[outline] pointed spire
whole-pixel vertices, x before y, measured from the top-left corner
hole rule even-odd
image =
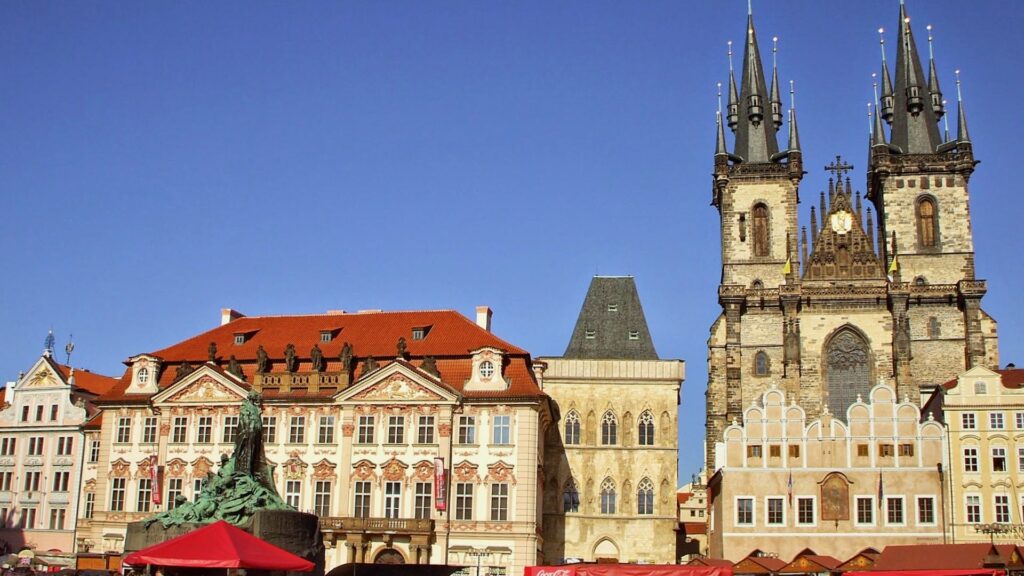
[[[928,32],[929,64],[929,75],[928,84],[931,100],[932,109],[937,118],[942,118],[945,113],[944,100],[943,100],[938,78],[934,56],[933,44],[932,25],[929,24],[926,28]]]
[[[899,45],[897,50],[895,98],[893,125],[891,142],[906,154],[929,154],[935,152],[940,142],[936,115],[932,107],[930,91],[923,81],[924,77],[920,58],[918,54],[905,4],[901,2],[899,13],[900,22]]]
[[[947,115],[943,115],[944,131],[943,142],[950,142],[949,116]],[[948,100],[943,100],[943,106],[948,105]]]
[[[820,219],[821,217],[820,227],[824,228],[825,224],[825,220],[827,213],[826,206],[825,193],[821,191],[820,196]],[[832,184],[830,178],[830,195],[831,193]],[[817,236],[815,233],[815,239]]]
[[[880,43],[882,60],[882,70],[881,74],[882,90],[881,98],[879,101],[879,114],[888,124],[892,123],[894,112],[894,100],[893,89],[885,54],[884,28],[879,28]]]
[[[773,37],[772,58],[772,65],[773,71],[772,76],[770,94],[771,92],[770,102],[771,106],[772,120],[776,130],[782,125],[782,106],[777,69],[777,49],[778,37]]]
[[[810,216],[811,224],[811,235],[814,242],[818,242],[818,220],[815,212],[815,208],[812,204],[811,209],[811,218]]]
[[[748,163],[768,163],[778,151],[775,126],[773,122],[765,121],[765,106],[768,102],[769,94],[766,86],[763,68],[758,46],[752,13],[748,13],[743,69],[743,77],[739,100],[745,111],[739,119],[734,153]]]
[[[732,40],[728,44],[729,78],[729,92],[728,99],[727,120],[730,130],[735,133],[738,124],[739,118],[738,92],[733,64]]]
[[[802,246],[801,253],[801,261],[805,267],[808,261],[808,242],[807,229],[805,225],[802,229],[802,233],[801,242]],[[813,205],[812,210],[813,212]]]
[[[863,224],[862,199],[860,193],[857,192],[855,202],[855,211],[857,218],[859,224]]]
[[[869,204],[866,211],[866,223],[865,230],[867,234],[868,241],[870,245],[873,252],[875,252],[874,230],[873,225],[873,219],[872,210]]]
[[[883,127],[881,113],[875,115],[872,137],[872,148],[878,146],[887,147],[888,145],[886,141],[885,132]]]
[[[960,142],[969,143],[970,140],[963,102],[961,89],[960,74],[960,70],[955,70],[958,102],[958,124],[957,141]]]
[[[832,205],[833,204],[836,191],[834,178],[830,177],[828,183],[828,205],[830,210]],[[822,209],[822,217],[824,217],[826,213],[824,207]],[[823,224],[824,227],[824,221]]]
[[[789,112],[789,130],[788,149],[791,151],[799,151],[800,147],[795,106],[795,96],[794,83],[791,79],[790,84],[790,94],[791,104]]]
[[[717,96],[718,98],[718,109],[716,115],[717,134],[715,156],[728,156],[725,138],[725,134],[722,116],[722,96],[721,83],[719,83]]]

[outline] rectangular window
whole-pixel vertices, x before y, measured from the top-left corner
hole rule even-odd
[[[434,416],[419,416],[418,420],[417,435],[417,444],[434,444],[434,433],[435,421]]]
[[[290,418],[289,434],[289,438],[288,442],[291,444],[305,444],[305,416],[294,416]]]
[[[585,333],[585,339],[595,339],[596,337],[596,331],[594,330],[586,330]]]
[[[914,454],[914,448],[913,444],[906,443],[908,444],[899,444],[899,455],[902,457],[912,457]]]
[[[84,518],[88,519],[92,519],[94,515],[95,507],[95,493],[91,492],[85,494],[85,505]]]
[[[966,511],[966,519],[968,523],[976,524],[982,522],[981,505],[981,500],[979,495],[967,495],[965,499]]]
[[[995,523],[1010,523],[1011,518],[1010,516],[1009,495],[994,495]]]
[[[67,492],[68,490],[70,479],[70,471],[60,471],[53,474],[52,491],[55,492]]]
[[[1015,412],[1015,425],[1017,429],[1024,429],[1024,412]]]
[[[53,405],[51,406],[50,415],[50,421],[56,421],[58,417],[58,405]]]
[[[116,435],[116,443],[122,444],[131,443],[131,417],[122,417],[118,419]]]
[[[288,480],[285,484],[285,500],[287,504],[299,510],[301,499],[301,486],[302,482],[298,480]]]
[[[1024,472],[1024,448],[1018,448],[1018,471]]]
[[[491,500],[490,521],[504,521],[508,520],[508,512],[509,484],[505,483],[491,484]]]
[[[64,508],[52,508],[51,511],[49,529],[52,530],[64,530],[67,510]]]
[[[172,478],[167,480],[167,486],[168,486],[166,504],[168,510],[174,509],[177,505],[177,500],[179,496],[182,496],[183,490],[183,479],[179,478]]]
[[[29,412],[30,408],[27,406],[23,406],[22,413],[21,421],[23,422],[27,422],[29,418]]]
[[[13,471],[5,471],[0,473],[0,491],[9,491],[12,489],[13,481]]]
[[[237,437],[239,422],[239,416],[234,415],[224,416],[222,435],[223,443],[230,444],[234,444]]]
[[[961,416],[962,428],[966,430],[971,429],[976,429],[976,418],[974,413],[963,413]]]
[[[934,497],[926,496],[928,497],[918,497],[917,500],[918,524],[926,525],[935,524],[935,501]]]
[[[458,442],[461,444],[476,444],[475,425],[475,416],[460,416],[459,419]]]
[[[187,436],[188,418],[183,416],[176,416],[173,420],[171,439],[171,443],[179,444],[183,444],[187,442]]]
[[[857,524],[866,525],[874,524],[874,498],[870,497],[856,497],[856,504]]]
[[[43,454],[44,444],[44,437],[32,437],[29,439],[29,443],[28,456],[40,456]]]
[[[404,416],[389,416],[387,444],[404,444],[404,439],[405,421]]]
[[[353,515],[358,518],[365,518],[369,517],[370,513],[371,482],[367,481],[358,481],[354,483],[354,504]]]
[[[318,444],[333,444],[335,440],[335,416],[331,415],[326,416],[321,416],[319,419],[318,434]]]
[[[458,520],[473,520],[473,485],[470,483],[456,483],[456,503],[455,518]]]
[[[374,443],[375,416],[364,415],[359,417],[358,421],[357,436],[357,444],[370,444]]]
[[[275,416],[263,416],[262,421],[262,435],[265,444],[272,444],[276,443],[277,420]]]
[[[142,443],[149,444],[153,444],[157,443],[157,433],[158,417],[145,417],[143,423],[143,430]]]
[[[110,511],[125,511],[126,479],[124,478],[113,478],[111,481],[111,490]]]
[[[738,498],[736,501],[736,525],[754,525],[754,502],[752,498]]]
[[[213,418],[210,416],[203,416],[198,418],[196,433],[196,443],[208,444],[212,442],[212,434]]]
[[[72,454],[73,448],[73,444],[74,436],[64,436],[58,438],[57,455],[60,456],[68,456]]]
[[[797,521],[798,525],[815,525],[815,515],[814,498],[797,498],[797,510],[798,514]]]
[[[994,472],[1007,472],[1006,457],[1006,449],[1001,447],[992,448],[992,466]]]
[[[206,484],[206,478],[198,478],[193,480],[193,502],[197,501],[204,488]]]
[[[869,457],[869,446],[866,444],[857,444],[857,457]]]
[[[21,529],[30,529],[36,526],[37,509],[33,507],[29,508],[23,508],[21,516],[20,525]]]
[[[790,445],[788,448],[788,453],[790,458],[800,458],[800,445]]]
[[[770,457],[775,458],[781,457],[781,445],[769,445],[769,453]]]
[[[747,458],[762,458],[762,445],[747,445]]]
[[[628,336],[629,340],[639,340],[639,331],[631,330],[633,331],[629,331]]]
[[[432,483],[428,482],[417,482],[415,485],[414,517],[418,519],[427,519],[431,518],[432,497]]]
[[[425,328],[412,328],[412,340],[420,340],[424,339],[425,335]]]
[[[766,523],[769,525],[784,525],[784,498],[768,498],[766,503],[767,505],[766,514],[767,512]]]
[[[401,513],[401,482],[385,482],[384,514],[385,518],[399,518]]]
[[[90,448],[89,463],[97,463],[99,459],[100,453],[100,440],[92,440],[90,444]]]
[[[999,412],[993,412],[989,414],[990,424],[990,429],[1004,429],[1004,417],[1003,413]]]
[[[16,438],[12,437],[5,437],[0,440],[0,455],[7,456],[11,456],[15,455],[16,447]]]
[[[314,487],[314,508],[313,513],[321,517],[325,517],[330,516],[331,510],[331,502],[332,482],[328,481],[316,481]]]
[[[879,457],[892,457],[894,454],[894,446],[891,444],[879,444]]]
[[[976,448],[964,448],[964,472],[978,472],[978,454]]]
[[[607,307],[608,312],[617,312],[618,310],[618,304],[608,304]]]
[[[904,514],[903,501],[902,497],[886,497],[886,508],[887,514],[886,523],[890,525],[900,525],[904,523]]]
[[[332,331],[321,331],[320,336],[320,342],[325,343],[331,342],[333,335]]]
[[[138,480],[137,503],[136,511],[141,512],[149,512],[152,495],[152,482],[150,478],[141,478]]]
[[[497,415],[492,417],[492,444],[501,445],[506,445],[511,444],[510,427],[510,415]]]
[[[43,415],[44,407],[41,405],[36,406],[35,420],[38,421],[42,421],[43,419]]]

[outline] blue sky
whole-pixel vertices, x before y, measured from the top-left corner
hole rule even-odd
[[[60,347],[74,333],[74,365],[119,375],[124,357],[170,344],[217,324],[222,306],[253,314],[314,313],[332,309],[457,309],[470,316],[478,303],[495,308],[494,331],[538,356],[562,354],[592,274],[634,274],[660,355],[687,360],[680,424],[680,480],[688,479],[701,463],[708,328],[718,312],[719,253],[717,213],[709,204],[714,135],[715,83],[726,80],[726,40],[743,40],[746,2],[550,2],[0,2],[0,184],[3,236],[0,258],[0,380],[10,380],[34,362],[52,325]],[[1015,1],[910,1],[908,7],[922,52],[928,23],[935,25],[935,49],[944,93],[954,101],[953,69],[960,69],[976,155],[982,161],[970,183],[978,275],[990,282],[984,306],[1000,323],[1002,361],[1023,361],[1021,309],[1012,303],[1020,281],[1017,194],[1024,87],[1018,62],[1024,17]],[[877,27],[896,28],[897,1],[832,2],[780,0],[753,3],[764,58],[773,35],[780,37],[779,68],[784,83],[794,79],[807,175],[801,189],[803,222],[828,176],[819,168],[839,153],[855,165],[854,187],[863,189],[871,74],[879,69]]]

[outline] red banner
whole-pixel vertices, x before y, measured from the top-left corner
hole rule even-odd
[[[436,457],[434,461],[434,486],[435,508],[439,511],[445,511],[447,507],[447,502],[446,497],[447,493],[446,480],[446,473],[445,469],[444,458],[440,457]]]
[[[674,565],[637,565],[615,564],[571,564],[555,566],[526,566],[524,572],[524,576],[732,576],[732,567],[713,567]]]
[[[152,485],[152,500],[153,504],[160,505],[162,501],[162,490],[158,466],[158,458],[156,454],[149,456],[150,468],[150,474]]]

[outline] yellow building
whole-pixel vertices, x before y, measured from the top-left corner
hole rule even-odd
[[[1024,387],[1024,370],[1013,369],[994,371],[981,367],[975,367],[963,373],[936,391],[925,405],[924,411],[944,420],[947,428],[949,451],[949,525],[952,543],[989,542],[1019,543],[1024,537]]]
[[[660,360],[655,350],[632,277],[595,277],[592,281],[567,350],[562,357],[541,359],[545,364],[543,389],[556,403],[562,419],[546,438],[544,525],[544,562],[615,560],[622,562],[674,563],[676,546],[677,409],[685,365],[679,360]]]

